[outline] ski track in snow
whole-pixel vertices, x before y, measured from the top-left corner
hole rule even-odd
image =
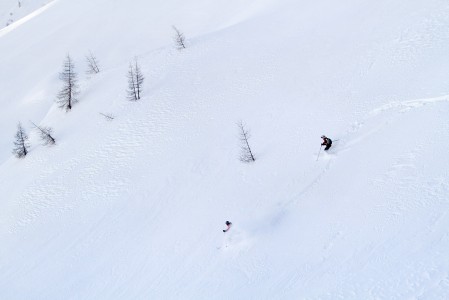
[[[429,138],[424,138],[413,148],[407,149],[393,161],[392,165],[384,175],[374,181],[374,186],[381,187],[400,178],[395,189],[388,193],[381,191],[385,196],[385,200],[376,210],[369,212],[378,218],[383,215],[386,219],[386,223],[376,227],[376,231],[386,234],[395,225],[404,223],[408,212],[424,210],[429,207],[438,206],[445,207],[446,196],[449,192],[449,185],[441,178],[439,185],[437,180],[437,185],[430,177],[428,185],[417,181],[420,172],[415,165],[416,158],[421,154],[423,145],[438,147],[438,142]],[[404,114],[429,105],[449,102],[449,95],[437,97],[403,101],[385,105],[371,111],[366,119],[356,122],[352,128],[342,139],[344,147],[338,150],[338,153],[350,151],[352,147],[381,130],[391,127],[390,122],[397,118],[398,114]],[[416,291],[423,290],[419,287],[428,287],[429,280],[434,282],[435,289],[448,290],[448,273],[441,273],[436,266],[430,267],[422,263],[416,262],[406,267],[411,274],[406,283],[408,287],[409,294],[399,294],[395,296],[399,299],[413,295],[419,299],[422,295],[416,295]],[[365,268],[372,264],[383,264],[388,261],[387,256],[383,256],[394,244],[395,239],[402,239],[406,233],[400,232],[391,239],[367,248]],[[372,298],[392,296],[391,291],[381,291],[389,284],[401,284],[400,280],[396,283],[390,279],[380,281],[373,279],[373,286],[370,292]],[[439,222],[445,220],[446,212],[437,212],[433,217],[432,224],[425,229],[431,235],[439,226]],[[365,125],[369,123],[373,124],[375,120],[387,113],[392,114],[362,135],[360,134]],[[430,195],[419,201],[408,201],[415,192]],[[320,181],[325,173],[329,171],[330,162],[321,174],[315,180]],[[350,282],[355,280],[354,275],[348,275],[346,279],[341,278],[342,281]],[[359,293],[355,292],[361,288],[354,286],[354,297]],[[304,193],[316,185],[306,187]],[[428,273],[440,274],[432,278]],[[377,258],[376,262],[369,262],[373,258]],[[347,292],[339,294],[344,298]],[[437,130],[442,132],[447,129],[441,128]],[[336,296],[334,293],[330,299]],[[405,266],[398,266],[399,269]]]
[[[407,149],[402,155],[398,156],[385,174],[374,181],[374,186],[382,187],[389,182],[393,182],[397,177],[401,178],[396,190],[392,190],[390,194],[385,195],[388,200],[377,206],[369,214],[378,218],[383,215],[387,221],[380,226],[376,226],[375,231],[385,234],[391,225],[403,223],[407,211],[422,210],[437,203],[443,206],[446,200],[443,195],[449,194],[449,185],[445,184],[443,178],[439,186],[432,182],[428,184],[420,185],[416,180],[418,171],[414,162],[421,152],[423,143],[427,145],[434,143],[437,147],[437,142],[427,139],[411,149]],[[283,211],[293,205],[301,205],[304,198],[311,194],[319,188],[322,181],[329,173],[341,154],[350,155],[353,147],[385,127],[400,114],[405,114],[429,105],[449,102],[449,96],[438,97],[403,101],[382,106],[371,111],[364,120],[355,122],[344,136],[339,137],[339,146],[334,148],[334,153],[320,159],[317,163],[321,171],[297,194],[281,206]],[[434,282],[435,289],[449,289],[448,273],[441,273],[435,265],[433,272],[439,276],[432,276],[427,275],[433,271],[425,265],[412,265],[408,267],[411,277],[407,280],[408,289],[412,295],[418,290],[420,286],[428,286],[428,281],[417,278],[425,278]],[[367,245],[363,255],[364,259],[360,263],[367,268],[372,264],[384,264],[388,259],[385,255],[386,251],[393,245],[395,240],[403,237],[403,233],[397,233],[397,236],[379,244]],[[294,290],[301,281],[304,287],[321,277],[321,270],[304,269],[305,274],[288,275],[279,287],[277,295],[288,295],[289,290]],[[340,268],[347,268],[350,258],[334,264],[331,270],[322,267],[326,272],[339,274],[341,282],[349,282],[356,281],[350,269],[345,276],[341,277]],[[372,288],[369,292],[370,297],[376,298],[382,295],[392,295],[390,291],[381,291],[388,283],[387,281],[367,278],[367,282],[372,280]],[[322,299],[346,298],[352,289],[353,298],[364,293],[360,290],[364,287],[352,286],[349,290],[339,293],[330,295]],[[407,200],[407,196],[397,197],[397,191],[402,191],[401,194],[424,192],[431,196],[421,201],[413,202]],[[434,215],[432,223],[426,230],[431,234],[439,227],[440,222],[446,219],[447,213],[441,212]],[[341,243],[345,236],[340,229],[336,229],[335,234],[327,240],[325,249],[331,249],[335,243]],[[360,135],[366,124],[375,124],[380,117],[388,113],[393,113],[373,128]],[[396,294],[397,298],[403,298],[407,294]],[[327,258],[323,257],[324,263]],[[370,261],[375,258],[374,262]]]
[[[385,112],[389,110],[396,109],[401,113],[407,112],[412,109],[422,107],[426,105],[431,104],[443,102],[449,102],[449,95],[445,95],[443,96],[411,100],[404,101],[398,102],[393,102],[382,106],[373,110],[368,114],[372,117],[376,116],[381,113]]]
[[[449,95],[436,97],[402,101],[390,103],[375,109],[368,113],[368,117],[361,121],[357,121],[352,124],[350,129],[344,135],[337,138],[338,146],[335,142],[328,154],[321,151],[319,161],[327,160],[327,161],[319,174],[313,179],[296,195],[290,200],[284,203],[282,207],[286,207],[292,204],[298,204],[302,198],[318,186],[322,179],[331,168],[334,161],[339,154],[350,150],[352,145],[356,143],[362,142],[364,138],[376,132],[377,131],[371,131],[363,136],[362,137],[357,134],[366,122],[370,121],[383,113],[393,110],[397,110],[397,113],[406,113],[413,109],[419,108],[428,105],[440,103],[449,102]],[[399,168],[412,167],[412,164],[406,164],[398,163],[395,168]],[[328,158],[322,156],[326,156],[327,154]]]
[[[436,148],[438,142],[426,139],[396,158],[391,166],[383,176],[374,180],[373,186],[380,188],[400,177],[399,184],[390,193],[380,192],[385,194],[385,200],[367,212],[371,219],[384,217],[386,222],[375,227],[376,234],[387,234],[391,227],[399,226],[404,223],[409,211],[424,210],[428,207],[438,206],[445,207],[445,195],[449,194],[449,185],[444,183],[444,178],[439,185],[432,181],[423,185],[416,181],[419,173],[415,165],[415,161],[422,151],[423,143],[427,145],[434,144]],[[375,123],[377,119],[387,113],[392,113],[382,124],[387,124],[399,114],[405,114],[429,105],[449,102],[449,96],[412,100],[408,100],[382,106],[371,111],[363,121],[356,122],[339,141],[339,147],[334,150],[338,153],[331,156],[324,166],[320,165],[321,172],[296,195],[282,205],[284,210],[293,205],[301,205],[304,198],[320,187],[320,183],[330,172],[340,153],[350,155],[352,147],[385,127],[377,125],[377,126],[360,136],[361,131],[366,123]],[[410,275],[406,282],[410,295],[416,295],[416,291],[423,287],[428,287],[431,280],[435,291],[449,289],[449,273],[441,272],[438,267],[429,268],[426,264],[417,264],[408,265]],[[379,244],[367,245],[364,255],[365,264],[358,253],[358,264],[367,268],[371,265],[382,265],[390,260],[385,253],[395,244],[395,239],[402,239],[405,233],[400,232],[394,237]],[[319,269],[313,272],[309,270],[306,277],[299,274],[294,275],[290,274],[283,284],[281,295],[295,288],[300,281],[304,287],[321,277]],[[347,259],[334,264],[332,269],[323,268],[327,273],[338,275],[341,282],[352,282],[357,280],[349,269],[343,278],[339,268],[346,268],[351,265]],[[368,282],[372,279],[372,287],[369,293],[370,297],[375,298],[384,295],[392,295],[391,291],[382,291],[391,281],[366,278]],[[431,225],[427,225],[426,230],[430,236],[442,228],[440,222],[446,221],[447,212],[432,213]],[[353,291],[352,296],[364,294],[363,287],[353,286],[341,293],[334,293],[322,299],[346,298]],[[335,243],[340,244],[345,239],[345,235],[337,228],[335,235],[327,240],[325,249],[331,249]],[[430,195],[421,201],[407,201],[408,194],[422,193]],[[396,298],[403,298],[408,294],[397,294]],[[405,284],[402,280],[394,284]],[[426,293],[431,293],[433,289],[428,289]],[[439,275],[430,276],[428,272]],[[324,256],[323,263],[328,259]],[[404,196],[398,197],[398,192]],[[405,266],[398,266],[399,269]],[[447,237],[449,241],[449,233]]]

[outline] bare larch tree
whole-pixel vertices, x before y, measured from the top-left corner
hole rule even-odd
[[[78,101],[77,96],[79,94],[78,87],[77,79],[77,75],[74,69],[74,64],[69,54],[66,58],[63,65],[63,70],[59,76],[63,83],[63,87],[58,94],[58,98],[57,102],[59,103],[59,107],[67,110],[67,111],[71,110],[73,105]]]
[[[241,142],[241,151],[240,160],[243,162],[251,162],[255,161],[255,158],[253,154],[249,144],[249,140],[251,136],[250,133],[245,127],[244,123],[241,121],[237,123],[237,124],[239,128],[239,138]]]
[[[92,52],[89,52],[88,56],[87,54],[86,57],[88,68],[87,73],[90,74],[96,74],[100,72],[100,70],[97,58],[93,54]]]
[[[174,26],[172,26],[175,31],[174,41],[175,41],[177,48],[181,50],[186,48],[185,42],[185,38],[184,34],[180,31]]]
[[[49,127],[39,126],[34,123],[30,121],[36,129],[38,129],[40,133],[40,137],[43,142],[43,145],[54,145],[56,142],[53,136],[52,135],[53,129]]]
[[[128,78],[128,88],[127,92],[128,96],[128,99],[132,101],[136,101],[140,99],[141,98],[142,86],[144,79],[144,77],[140,69],[137,59],[135,59],[135,61],[129,65]]]
[[[13,152],[17,158],[22,158],[28,154],[29,143],[28,142],[28,137],[25,132],[20,122],[19,122],[17,126],[17,131],[15,137]]]

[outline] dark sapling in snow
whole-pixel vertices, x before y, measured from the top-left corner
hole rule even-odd
[[[104,116],[104,117],[107,121],[111,121],[115,119],[115,116],[111,114],[107,114],[103,113],[100,112],[99,114],[103,116]]]
[[[251,136],[249,131],[245,128],[245,126],[241,120],[240,122],[236,124],[238,125],[240,133],[239,137],[241,142],[241,151],[240,160],[243,162],[251,162],[255,161],[255,158],[252,152],[251,148],[249,144],[249,140]]]
[[[63,87],[58,94],[57,99],[58,97],[57,103],[58,102],[60,108],[64,109],[67,111],[71,110],[73,105],[78,101],[77,96],[79,94],[78,87],[77,79],[77,75],[74,68],[75,68],[73,61],[68,54],[66,58],[63,65],[63,70],[60,74],[60,78],[63,83]]]
[[[144,77],[142,73],[139,65],[137,59],[135,59],[135,61],[129,65],[128,78],[128,91],[127,89],[128,100],[132,101],[136,101],[140,99],[141,97],[142,87],[144,79]]]
[[[13,153],[16,157],[21,158],[25,157],[28,153],[28,148],[30,147],[28,141],[28,137],[25,132],[20,122],[19,121],[17,128],[17,132],[16,132],[14,144]]]
[[[50,127],[39,126],[34,123],[30,121],[33,125],[35,128],[39,130],[41,140],[43,141],[43,145],[53,145],[56,143],[55,139],[52,135],[53,129]]]
[[[88,67],[87,73],[90,74],[96,74],[100,72],[100,70],[97,58],[96,57],[92,52],[88,52],[90,53],[87,56],[86,54],[86,59]]]
[[[185,41],[185,37],[183,33],[177,28],[174,26],[172,26],[175,32],[174,40],[176,45],[179,50],[185,49],[186,47]]]

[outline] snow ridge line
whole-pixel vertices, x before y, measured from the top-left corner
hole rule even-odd
[[[30,20],[39,15],[48,9],[59,1],[60,0],[53,0],[47,4],[24,17],[14,22],[8,26],[2,29],[0,29],[0,37],[1,37],[9,33]]]

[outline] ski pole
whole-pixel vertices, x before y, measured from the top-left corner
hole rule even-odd
[[[318,153],[316,161],[318,161],[319,156],[323,145],[321,145],[320,148],[319,153]]]

